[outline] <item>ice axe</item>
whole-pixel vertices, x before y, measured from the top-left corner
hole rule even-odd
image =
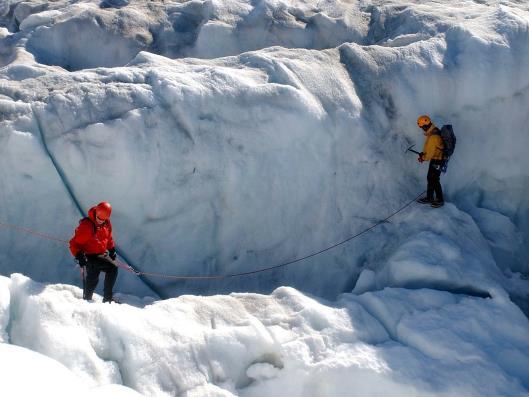
[[[419,152],[413,149],[413,147],[416,145],[412,144],[414,145],[409,146],[406,151],[406,152],[410,151],[411,152],[419,155],[420,157],[421,153],[422,152]]]

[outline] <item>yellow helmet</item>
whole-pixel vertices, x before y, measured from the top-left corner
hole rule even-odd
[[[418,117],[417,122],[418,126],[421,128],[423,127],[431,124],[431,120],[429,116],[427,115],[422,115]]]

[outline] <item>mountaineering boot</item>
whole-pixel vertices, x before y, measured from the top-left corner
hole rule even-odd
[[[423,197],[419,199],[418,198],[417,203],[424,204],[430,204],[434,201],[433,200],[427,197]]]
[[[106,298],[103,299],[103,303],[107,303],[111,304],[112,303],[121,304],[121,302],[113,297],[109,298],[104,297]]]
[[[436,200],[431,202],[431,207],[436,208],[442,207],[444,205],[444,201]]]

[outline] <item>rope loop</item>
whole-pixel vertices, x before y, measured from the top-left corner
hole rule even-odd
[[[391,218],[403,211],[425,193],[425,190],[419,195],[385,218],[375,223],[369,227],[337,243],[318,251],[296,259],[272,266],[245,272],[223,275],[189,276],[182,276],[159,273],[138,271],[131,266],[118,260],[115,261],[116,266],[132,273],[137,276],[143,276],[177,280],[221,280],[225,279],[252,275],[288,266],[316,256],[346,243],[368,232],[381,224],[388,222]],[[67,240],[54,237],[41,232],[11,224],[0,222],[0,227],[10,228],[22,232],[53,241],[68,244]]]

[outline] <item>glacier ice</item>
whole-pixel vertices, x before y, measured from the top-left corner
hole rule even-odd
[[[62,284],[46,285],[37,283],[21,275],[13,274],[8,281],[11,300],[9,330],[11,343],[44,355],[71,373],[59,386],[66,387],[68,379],[90,390],[120,383],[147,396],[267,396],[285,393],[294,396],[345,396],[353,390],[365,396],[388,394],[395,396],[453,396],[457,395],[506,396],[528,396],[529,322],[516,305],[501,297],[485,299],[426,289],[418,290],[391,288],[357,295],[345,293],[333,303],[305,295],[292,288],[282,287],[267,295],[243,293],[205,297],[187,295],[162,301],[142,300],[132,296],[119,296],[126,303],[119,305],[102,304],[99,295],[93,303],[83,302],[80,288]],[[20,376],[20,367],[13,367],[7,372]],[[1,354],[0,365],[10,359]],[[28,358],[35,367],[40,362]]]
[[[139,270],[176,275],[223,275],[245,272],[290,261],[335,244],[384,219],[425,189],[425,172],[404,149],[423,140],[414,122],[418,114],[429,113],[438,124],[453,123],[459,141],[443,181],[448,203],[437,211],[414,205],[351,242],[292,266],[243,278],[178,281],[120,273],[117,291],[147,298],[122,295],[128,305],[87,304],[79,300],[79,275],[64,244],[22,234],[19,229],[0,227],[0,273],[0,306],[0,337],[2,356],[34,363],[35,368],[49,368],[49,378],[64,377],[89,395],[143,395],[222,396],[308,395],[339,396],[354,388],[359,394],[527,396],[527,319],[511,299],[528,314],[529,177],[528,168],[529,6],[515,1],[326,2],[300,1],[33,1],[8,0],[0,3],[0,221],[67,240],[87,207],[106,199],[114,205],[113,225],[121,257]],[[16,381],[22,367],[9,367],[2,357],[0,365]],[[35,386],[53,390],[53,380],[45,384],[35,377]],[[48,356],[55,364],[49,364],[23,347]]]
[[[67,28],[57,37],[72,40],[85,55],[94,50],[111,65],[129,63],[123,67],[84,69],[69,73],[62,68],[39,64],[40,50],[34,60],[28,50],[41,35],[82,18],[104,18],[94,28],[105,31],[119,15],[123,23],[113,34],[121,40],[140,40],[131,32],[143,32],[159,13],[192,19],[200,2],[167,5],[147,12],[138,3],[107,10],[95,2],[72,3],[56,2],[45,7],[16,4],[12,17],[27,30],[14,31],[1,40],[9,43],[15,58],[0,70],[5,77],[1,87],[2,145],[10,148],[2,160],[4,191],[1,207],[8,220],[67,239],[75,226],[82,210],[103,199],[111,201],[116,209],[114,225],[121,253],[138,269],[180,275],[229,274],[277,264],[317,251],[370,226],[416,195],[424,185],[422,172],[404,152],[410,142],[419,144],[422,139],[413,122],[418,113],[430,112],[438,123],[452,122],[459,137],[457,152],[444,179],[449,200],[469,214],[488,237],[495,261],[503,271],[528,272],[523,248],[529,239],[525,144],[528,139],[525,119],[528,55],[523,46],[527,41],[527,10],[512,4],[494,7],[472,4],[466,20],[457,19],[459,7],[454,2],[442,7],[427,3],[399,6],[400,2],[351,10],[374,17],[369,31],[362,34],[379,45],[348,43],[316,52],[321,46],[292,45],[293,49],[271,47],[217,59],[167,58],[161,50],[157,56],[138,47],[118,63],[105,56],[107,50],[118,56],[128,46],[111,40],[101,49],[94,38],[91,48],[76,40],[76,34],[91,38],[78,26],[74,33]],[[371,250],[395,236],[382,229],[353,244],[308,262],[302,272],[295,268],[242,281],[235,279],[213,284],[151,280],[144,292],[163,296],[196,290],[205,293],[239,290],[269,291],[284,283],[328,297],[352,289]],[[6,275],[17,270],[41,280],[77,282],[78,275],[69,265],[69,255],[63,248],[3,230],[2,266]],[[239,19],[252,7],[244,2],[209,4],[223,17],[215,21],[242,30]],[[506,216],[511,231],[492,240],[484,210]],[[142,288],[133,276],[119,276],[124,293]],[[329,4],[325,15],[352,19],[338,4]],[[46,266],[34,266],[35,256],[17,254],[23,251],[36,252]],[[280,18],[273,13],[256,14],[253,18]],[[392,253],[382,248],[380,262],[386,261]],[[343,274],[342,283],[334,283],[336,273]],[[315,267],[323,265],[326,270],[322,277]],[[82,63],[82,59],[69,50],[69,56]],[[261,3],[272,10],[281,4]],[[271,45],[255,43],[255,49]],[[41,42],[51,52],[47,39]]]

